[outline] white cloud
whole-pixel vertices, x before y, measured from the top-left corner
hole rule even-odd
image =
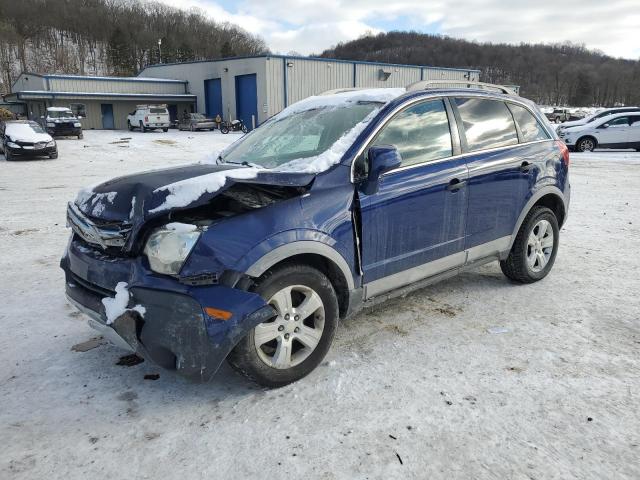
[[[379,31],[376,25],[397,29],[433,30],[436,23],[440,33],[471,40],[514,43],[527,42],[542,42],[547,43],[568,41],[583,43],[589,48],[597,48],[612,56],[635,58],[640,57],[640,11],[637,0],[611,0],[596,2],[581,0],[540,0],[534,3],[526,0],[485,0],[480,7],[476,0],[401,0],[392,2],[388,0],[237,0],[233,12],[223,8],[221,0],[160,0],[166,3],[180,8],[199,7],[216,20],[236,23],[251,32],[262,36],[272,50],[279,52],[297,51],[304,54],[317,53],[339,42],[354,39],[368,31]]]

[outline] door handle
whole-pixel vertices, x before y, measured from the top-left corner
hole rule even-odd
[[[531,171],[533,169],[534,165],[526,161],[525,161],[521,163],[520,169],[521,171],[527,173]]]
[[[446,188],[448,191],[455,192],[462,188],[466,185],[466,181],[462,181],[457,178],[455,178],[451,180],[450,181]]]

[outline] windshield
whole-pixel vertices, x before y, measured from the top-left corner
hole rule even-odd
[[[51,118],[67,118],[74,117],[74,115],[71,110],[57,110],[53,111],[48,111],[48,116]]]
[[[191,118],[195,120],[203,120],[206,118],[203,114],[199,113],[193,113],[192,115],[191,113]]]
[[[27,139],[31,137],[34,133],[41,134],[46,133],[40,125],[35,123],[9,123],[6,127],[5,133],[12,138],[17,137]]]
[[[150,108],[150,113],[155,114],[166,114],[167,112],[167,110],[163,108]]]
[[[274,169],[290,163],[293,170],[303,171],[312,167],[312,161],[322,154],[327,152],[344,136],[351,132],[356,131],[355,127],[381,108],[384,103],[375,101],[361,101],[351,103],[315,108],[285,115],[278,115],[233,145],[220,156],[225,163],[246,164],[263,168]]]

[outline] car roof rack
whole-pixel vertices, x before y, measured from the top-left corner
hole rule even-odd
[[[453,85],[461,85],[466,87],[464,88],[476,88],[484,90],[491,90],[510,95],[517,95],[513,89],[502,85],[464,80],[425,80],[413,83],[407,86],[407,92],[429,89],[434,88],[432,89],[454,88]]]

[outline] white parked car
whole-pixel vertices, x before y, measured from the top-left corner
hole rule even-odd
[[[587,124],[595,121],[607,116],[620,113],[640,112],[640,107],[616,107],[614,108],[609,108],[605,109],[581,119],[570,121],[565,122],[556,128],[556,132],[559,133],[564,130],[568,128]]]
[[[170,124],[170,117],[166,105],[137,105],[136,110],[128,115],[127,120],[127,126],[130,131],[138,127],[142,132],[146,132],[148,130],[161,129],[165,132],[168,131]]]
[[[580,151],[592,151],[596,148],[614,148],[618,149],[633,148],[640,152],[640,111],[629,113],[619,113],[603,117],[586,124],[570,127],[559,132],[559,136],[571,150]]]

